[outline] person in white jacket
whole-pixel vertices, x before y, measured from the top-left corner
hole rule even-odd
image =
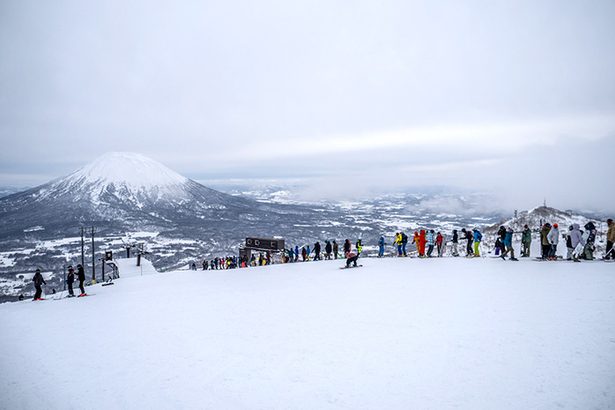
[[[547,237],[548,242],[549,240],[550,247],[550,251],[548,257],[550,260],[554,260],[557,258],[556,254],[557,250],[557,246],[559,242],[559,233],[558,224],[554,223],[551,230],[548,234]]]
[[[569,234],[570,240],[570,246],[573,248],[572,257],[575,262],[579,262],[579,255],[583,254],[585,243],[585,239],[581,233],[579,224],[573,224],[572,229]]]

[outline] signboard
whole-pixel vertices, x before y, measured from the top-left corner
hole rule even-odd
[[[282,251],[285,249],[284,244],[284,239],[259,238],[246,238],[245,246],[246,248],[262,250],[278,251]]]

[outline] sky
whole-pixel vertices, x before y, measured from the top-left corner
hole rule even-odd
[[[2,0],[0,10],[0,186],[33,186],[69,173],[108,151],[140,151],[195,180],[206,182],[216,180],[301,180],[308,196],[337,199],[408,187],[441,185],[493,193],[504,206],[518,208],[538,205],[547,197],[554,206],[615,210],[613,155],[615,151],[615,7],[614,1],[351,1],[127,1],[106,2]]]

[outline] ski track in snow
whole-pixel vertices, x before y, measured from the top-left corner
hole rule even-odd
[[[615,399],[615,268],[607,263],[536,262],[526,259],[516,263],[492,259],[435,258],[427,260],[387,258],[382,260],[364,259],[362,269],[338,270],[343,261],[307,263],[225,271],[183,271],[116,280],[115,286],[87,288],[95,297],[38,302],[27,301],[0,305],[0,391],[0,409],[208,408],[241,409],[559,409],[614,408]]]

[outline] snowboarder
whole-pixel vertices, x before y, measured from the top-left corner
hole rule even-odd
[[[381,236],[378,243],[379,248],[378,257],[380,258],[384,256],[384,251],[385,243],[384,236]]]
[[[550,246],[548,258],[550,260],[556,260],[557,258],[556,251],[557,253],[557,248],[559,241],[559,233],[558,224],[554,223],[547,237]]]
[[[528,225],[526,225],[528,224],[524,225],[524,229],[522,232],[522,238],[521,240],[522,244],[521,257],[529,257],[530,255],[530,250],[532,238],[531,235],[531,231]]]
[[[68,266],[67,282],[68,290],[68,297],[72,297],[76,296],[74,294],[73,285],[75,278],[75,274],[74,269],[71,264],[71,266]]]
[[[362,240],[361,239],[357,239],[359,240],[356,242],[357,255],[361,255],[363,248],[362,244]]]
[[[209,265],[207,260],[203,260],[202,264],[202,268],[203,270],[207,270],[208,269],[208,265]]]
[[[607,231],[607,238],[606,247],[605,260],[609,260],[615,257],[615,251],[614,247],[615,239],[615,224],[610,217],[607,221],[608,230]]]
[[[333,240],[332,242],[334,257],[336,259],[338,259],[339,249],[339,247],[336,241],[337,240]]]
[[[506,229],[505,227],[505,234],[503,242],[504,247],[505,247],[504,251],[501,255],[501,259],[505,260],[507,255],[510,253],[510,260],[513,261],[518,261],[514,254],[514,249],[512,243],[513,234],[513,230],[510,226]]]
[[[593,260],[594,258],[593,254],[595,247],[596,228],[593,222],[591,221],[584,225],[584,227],[586,230],[586,235],[584,253],[584,258],[587,260]]]
[[[297,244],[294,249],[294,261],[297,262],[299,257],[299,248]]]
[[[480,255],[479,247],[482,240],[482,235],[477,226],[473,231],[473,235],[474,253],[474,257],[479,257]]]
[[[305,247],[306,246],[303,246],[301,251],[302,257],[302,261],[304,262],[306,261],[308,256],[307,251]]]
[[[33,299],[34,301],[43,300],[42,297],[42,284],[46,284],[46,283],[41,273],[40,269],[36,269],[35,273],[32,280],[34,282],[35,290],[35,294]]]
[[[350,268],[350,264],[352,263],[354,267],[357,267],[357,262],[359,255],[354,253],[350,251],[349,251],[345,253],[346,261],[346,268]]]
[[[79,296],[80,297],[86,296],[86,293],[84,287],[85,278],[85,274],[83,266],[79,263],[77,266],[77,278],[79,282],[79,287],[81,292]]]
[[[452,253],[453,257],[457,257],[459,256],[458,249],[458,232],[455,228],[452,233],[452,247],[453,251]]]

